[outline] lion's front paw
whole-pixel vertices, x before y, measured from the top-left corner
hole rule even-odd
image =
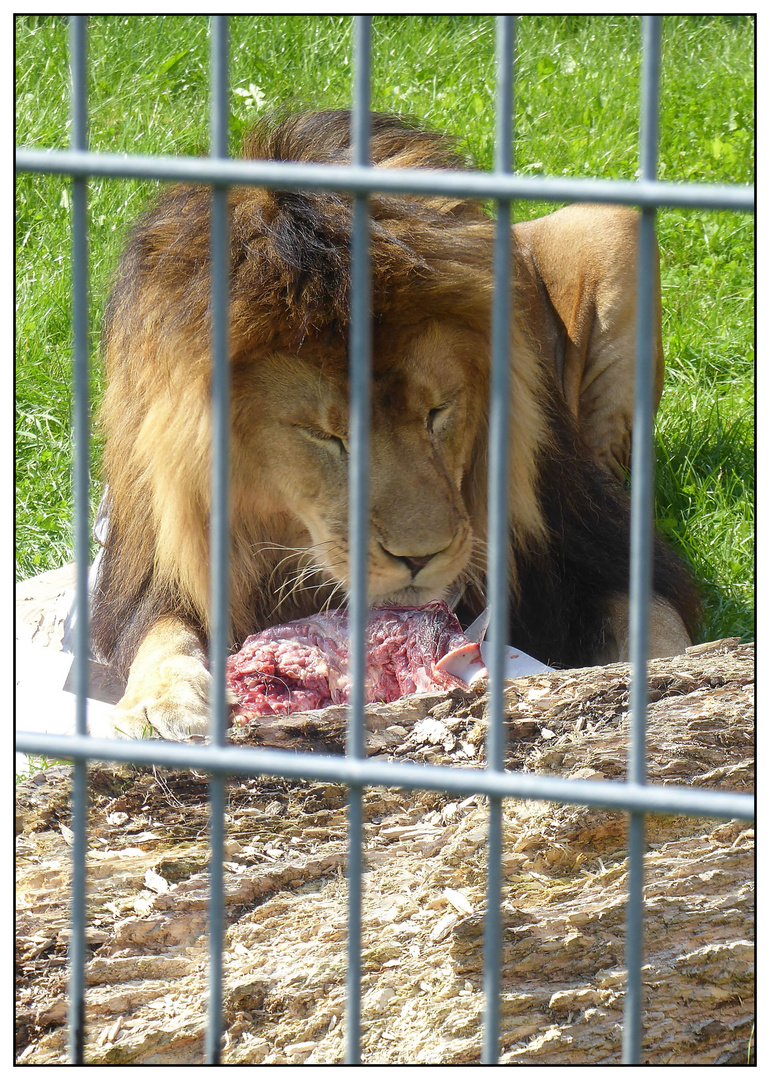
[[[155,671],[143,670],[139,678],[129,679],[125,694],[112,713],[112,722],[116,735],[129,738],[147,738],[156,737],[176,741],[207,733],[210,725],[210,709],[209,702],[211,677],[205,665],[196,657],[180,655],[164,660]]]

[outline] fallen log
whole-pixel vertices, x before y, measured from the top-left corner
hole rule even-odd
[[[92,765],[90,787],[86,1061],[95,1064],[201,1064],[206,1017],[207,779],[195,773]],[[228,781],[226,828],[225,1063],[335,1063],[343,1060],[346,914],[346,792],[340,785],[258,778]],[[479,1062],[487,814],[483,798],[373,788],[365,792],[365,840],[362,1051],[364,1063],[455,1064]],[[501,1062],[524,1064],[619,1063],[624,985],[626,814],[586,808],[506,799],[504,813]],[[647,818],[643,1061],[650,1064],[743,1063],[753,1059],[753,832],[745,823],[652,815]],[[17,1062],[57,1065],[66,1061],[66,950],[69,933],[69,766],[56,766],[17,787]],[[754,648],[730,639],[650,664],[648,780],[747,792],[753,786]],[[507,767],[571,777],[621,778],[627,753],[629,668],[615,666],[519,678],[506,689]],[[451,691],[367,708],[368,753],[407,760],[483,765],[488,700],[482,692]],[[342,751],[344,709],[256,721],[231,733],[234,742],[331,753]]]

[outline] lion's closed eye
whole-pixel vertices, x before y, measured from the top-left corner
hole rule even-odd
[[[429,410],[425,421],[427,430],[432,434],[440,434],[448,425],[452,417],[454,403],[451,400]]]
[[[297,425],[298,429],[307,439],[315,444],[338,454],[343,457],[347,457],[348,449],[347,440],[345,437],[321,430],[321,429]]]

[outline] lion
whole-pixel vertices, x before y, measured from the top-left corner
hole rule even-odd
[[[184,739],[208,726],[210,403],[210,187],[171,186],[129,236],[107,307],[103,340],[107,382],[101,413],[110,521],[92,604],[95,650],[128,680],[114,717],[117,732]],[[618,207],[572,206],[513,230],[514,259],[509,476],[510,641],[547,664],[568,667],[606,663],[628,655],[629,505],[622,482],[629,465],[637,213]],[[231,648],[264,627],[344,604],[350,586],[348,546],[348,346],[352,204],[350,197],[336,193],[230,188],[231,495]],[[455,198],[375,195],[370,198],[372,290],[372,404],[368,602],[419,605],[446,598],[465,625],[484,608],[493,223],[478,203]],[[262,122],[245,140],[245,157],[285,161],[350,162],[350,114],[318,111]],[[655,539],[650,655],[673,655],[690,645],[698,614],[697,592],[679,558]],[[372,116],[371,159],[376,168],[463,168],[465,164],[449,138],[393,115]],[[659,312],[654,336],[659,396],[662,373]]]

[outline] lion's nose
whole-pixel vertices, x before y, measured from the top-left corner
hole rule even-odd
[[[419,573],[421,569],[425,566],[434,558],[436,553],[434,553],[426,556],[412,557],[401,556],[402,561],[405,562],[414,577]]]
[[[436,557],[439,552],[435,552],[427,555],[416,556],[396,555],[389,551],[386,553],[399,560],[407,566],[414,579],[424,567]]]

